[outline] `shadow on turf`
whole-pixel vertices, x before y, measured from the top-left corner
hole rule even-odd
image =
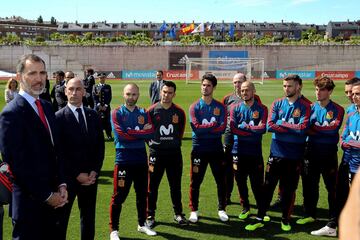
[[[293,218],[294,219],[298,220],[297,219],[301,218],[302,215],[303,217],[304,211],[303,206],[299,205],[295,205],[293,209],[293,214],[292,212]],[[317,208],[317,218],[323,219],[327,219],[329,214],[328,209],[322,208]],[[269,211],[277,212],[281,212],[281,210],[280,206],[276,207],[270,207]],[[256,206],[251,206],[254,207]]]
[[[279,219],[274,218],[274,220],[278,222],[272,222],[268,223],[265,227],[254,232],[245,231],[245,227],[250,221],[237,221],[237,216],[231,216],[230,221],[225,223],[221,222],[218,218],[213,218],[204,216],[200,216],[198,223],[187,226],[181,227],[182,231],[188,231],[196,233],[200,233],[212,235],[217,235],[221,240],[221,237],[249,239],[254,238],[259,238],[281,240],[289,240],[290,238],[275,236],[273,235],[281,234],[285,234],[280,230]],[[160,222],[159,221],[158,225],[165,225],[171,227],[179,228],[179,227],[176,223]],[[191,238],[184,238],[180,236],[172,235],[166,239],[193,239]],[[168,233],[157,232],[161,236],[168,235]],[[292,234],[293,232],[288,233]]]

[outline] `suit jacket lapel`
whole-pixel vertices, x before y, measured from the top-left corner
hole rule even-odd
[[[86,107],[82,108],[84,109],[86,120],[88,135],[92,129],[92,123],[91,118],[92,118],[91,114],[92,115],[91,111],[89,111]]]

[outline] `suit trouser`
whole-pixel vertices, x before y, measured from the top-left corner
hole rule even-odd
[[[232,145],[224,145],[224,150],[225,168],[225,172],[226,190],[226,199],[229,200],[231,199],[231,195],[233,190],[234,182],[234,176],[232,160],[233,160],[232,151]]]
[[[303,192],[304,204],[305,216],[308,217],[310,216],[316,219],[317,205],[319,197],[319,187],[320,175],[322,175],[328,194],[329,214],[329,221],[335,221],[336,215],[336,182],[338,169],[337,152],[331,154],[325,155],[317,155],[313,152],[309,152],[309,154],[305,158],[302,168],[302,176]]]
[[[83,186],[78,183],[73,182],[69,184],[67,188],[68,192],[68,203],[61,208],[57,209],[59,216],[58,229],[59,227],[59,239],[66,240],[66,235],[68,223],[71,212],[72,207],[75,199],[77,197],[79,211],[80,213],[81,239],[82,240],[90,240],[95,238],[95,219],[96,205],[97,189],[98,183],[93,184],[89,186]]]
[[[158,191],[161,180],[165,171],[166,173],[170,189],[171,199],[173,204],[174,214],[178,215],[183,213],[182,203],[181,186],[181,181],[183,166],[181,151],[175,151],[171,154],[162,155],[155,153],[150,153],[149,164],[149,185],[148,206],[147,215],[155,217],[156,204],[158,196]]]
[[[53,235],[56,233],[56,220],[57,218],[56,211],[51,207],[45,203],[36,202],[36,204],[34,200],[33,204],[28,204],[29,211],[30,216],[24,216],[24,219],[13,219],[13,230],[12,234],[13,240],[43,240],[56,239],[56,236]]]
[[[204,178],[206,171],[208,163],[209,164],[216,182],[217,187],[218,205],[218,210],[225,210],[226,206],[226,194],[225,181],[224,158],[224,154],[222,148],[218,151],[214,152],[204,152],[200,153],[198,152],[192,151],[191,156],[191,167],[190,174],[191,178],[190,185],[190,203],[189,205],[192,211],[198,211],[199,198],[200,186]]]
[[[273,196],[274,191],[279,180],[284,182],[282,192],[282,200],[281,204],[282,214],[282,220],[289,221],[293,206],[294,199],[299,179],[300,173],[300,159],[288,159],[270,156],[266,166],[264,188],[264,197],[259,208],[258,217],[263,218],[266,214]]]
[[[264,164],[262,156],[255,156],[243,155],[239,154],[234,156],[233,161],[233,168],[237,184],[240,197],[240,202],[244,208],[249,209],[250,207],[248,190],[247,183],[247,178],[250,178],[251,187],[258,207],[259,205],[263,194],[264,174]]]
[[[99,115],[101,119],[101,126],[103,130],[105,130],[107,137],[111,137],[112,133],[110,118],[110,116],[111,110],[109,105],[105,111],[98,111],[98,109],[95,110],[97,110]]]
[[[129,193],[133,181],[136,195],[136,204],[138,216],[138,224],[143,227],[145,222],[146,216],[146,202],[147,198],[148,176],[148,164],[137,164],[135,165],[115,165],[114,174],[114,183],[113,185],[114,189],[110,205],[110,230],[119,230],[119,220],[122,208],[122,205],[126,199]]]

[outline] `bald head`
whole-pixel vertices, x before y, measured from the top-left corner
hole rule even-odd
[[[139,97],[139,88],[136,84],[132,83],[130,83],[125,86],[123,91],[123,95],[125,102],[125,104],[128,109],[133,109],[136,105],[137,101]]]
[[[244,88],[248,88],[254,91],[255,91],[255,86],[253,82],[250,81],[246,81],[242,83],[241,90],[244,86]]]
[[[135,91],[139,92],[139,87],[134,83],[128,83],[130,84],[126,84],[124,88],[124,93],[130,89],[134,89]]]
[[[237,95],[240,95],[241,87],[242,83],[246,81],[246,76],[242,73],[238,73],[234,75],[233,80],[234,91],[235,91]]]
[[[246,81],[246,76],[242,73],[239,73],[235,74],[233,78],[233,83],[235,81],[239,81],[243,82]]]
[[[82,80],[78,78],[71,78],[73,79],[69,79],[66,83],[65,94],[67,97],[69,103],[74,106],[79,107],[81,106],[83,96],[85,96],[85,90],[84,85]]]
[[[241,98],[246,102],[244,103],[252,104],[254,100],[254,96],[256,89],[255,91],[255,87],[254,83],[253,83],[249,81],[246,81],[242,83],[241,88]]]

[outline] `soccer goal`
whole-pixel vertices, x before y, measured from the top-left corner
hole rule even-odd
[[[247,77],[247,79],[257,83],[263,84],[264,80],[264,58],[186,58],[186,83],[199,83],[199,79],[201,79],[203,75],[207,73],[211,73],[215,75],[218,80],[218,83],[228,83],[232,81],[234,75],[239,72],[244,73]]]

